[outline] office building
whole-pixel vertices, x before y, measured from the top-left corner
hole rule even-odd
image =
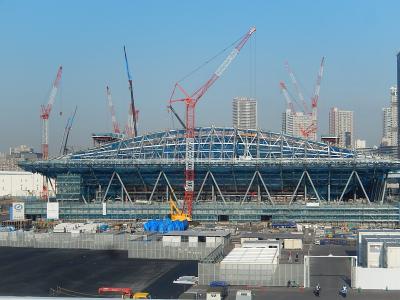
[[[244,97],[235,97],[232,104],[233,114],[233,127],[239,129],[257,129],[257,104],[256,99],[252,98]]]
[[[335,136],[339,138],[339,146],[346,148],[352,148],[354,145],[354,130],[353,115],[353,111],[344,111],[334,107],[329,111],[329,135]]]
[[[390,87],[390,99],[391,97],[390,107],[382,108],[383,116],[383,132],[381,143],[382,146],[397,146],[398,140],[398,135],[397,128],[398,123],[397,118],[398,110],[397,91],[397,87]]]

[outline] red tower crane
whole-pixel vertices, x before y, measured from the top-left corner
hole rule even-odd
[[[46,160],[48,159],[48,120],[56,97],[60,82],[62,73],[62,66],[60,66],[57,73],[56,79],[54,80],[47,105],[42,105],[41,108],[41,112],[40,117],[42,120],[42,151],[43,159]]]
[[[109,109],[111,114],[113,128],[113,132],[119,134],[120,132],[119,124],[118,123],[116,118],[114,106],[112,100],[111,91],[108,85],[106,88],[106,90],[107,96]]]
[[[222,63],[207,81],[203,85],[190,95],[179,83],[176,83],[169,101],[169,107],[172,103],[179,102],[184,102],[186,110],[185,118],[186,132],[185,171],[185,182],[184,203],[183,210],[190,218],[192,214],[192,205],[194,193],[194,181],[195,177],[194,166],[194,155],[195,107],[199,100],[224,72],[235,58],[251,36],[256,31],[256,27],[251,27],[247,33],[243,37]],[[173,99],[175,94],[176,88],[178,88],[184,96],[183,98]]]

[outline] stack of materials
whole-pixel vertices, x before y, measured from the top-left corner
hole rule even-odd
[[[187,230],[188,226],[188,221],[184,220],[185,221],[171,221],[171,219],[167,218],[166,218],[162,220],[150,220],[146,222],[143,226],[145,231],[152,232],[166,233],[172,231],[183,231]]]

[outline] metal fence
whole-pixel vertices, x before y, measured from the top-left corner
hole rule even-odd
[[[155,240],[139,240],[133,236],[128,234],[93,234],[49,233],[16,232],[0,232],[0,247],[19,247],[42,248],[79,249],[106,250],[127,250],[129,258],[160,259],[187,260],[200,260],[206,258],[217,249],[223,251],[223,247],[219,244],[200,243],[196,244],[186,242],[174,243]]]
[[[198,268],[199,284],[203,284],[207,285],[212,281],[223,281],[227,282],[231,285],[241,285],[264,286],[287,286],[289,281],[292,286],[303,286],[304,282],[304,264],[282,264],[260,265],[245,265],[241,264],[225,266],[219,263],[199,263]]]

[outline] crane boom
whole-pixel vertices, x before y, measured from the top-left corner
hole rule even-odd
[[[119,125],[116,118],[114,106],[112,100],[111,91],[108,85],[106,88],[106,90],[107,96],[109,109],[111,114],[113,129],[114,133],[120,133],[120,130]]]
[[[135,100],[133,94],[133,87],[131,74],[129,68],[127,56],[126,51],[125,45],[124,47],[124,54],[125,58],[126,70],[128,78],[129,88],[130,92],[131,104],[131,108],[132,112],[136,112],[135,104]],[[135,113],[132,113],[133,123],[133,133],[136,138],[137,135],[137,126],[136,117]]]
[[[235,47],[229,54],[222,63],[205,83],[190,96],[179,83],[176,83],[169,102],[170,107],[172,103],[180,101],[185,103],[186,108],[185,125],[186,133],[185,137],[186,141],[185,162],[185,182],[184,203],[183,210],[190,219],[192,216],[192,206],[194,191],[194,181],[195,177],[194,166],[195,153],[194,148],[194,141],[195,133],[194,135],[195,121],[195,108],[197,103],[208,90],[225,71],[236,57],[251,36],[256,31],[256,27],[251,27],[247,33],[241,39],[236,45]],[[178,99],[173,99],[175,93],[177,87],[185,97]]]
[[[322,57],[318,74],[314,91],[314,94],[312,100],[312,107],[317,107],[318,102],[320,93],[320,87],[323,75],[324,69],[324,65],[325,57]]]
[[[65,127],[63,139],[60,151],[61,156],[62,155],[66,155],[68,151],[67,144],[68,146],[68,141],[70,133],[75,117],[77,110],[77,105],[71,117],[68,118],[66,127]]]
[[[288,108],[294,113],[295,111],[292,99],[291,98],[288,93],[287,88],[284,82],[282,80],[280,83],[281,90],[285,98]]]
[[[215,82],[225,71],[236,57],[242,48],[251,36],[256,30],[255,26],[250,28],[250,29],[239,42],[236,46],[229,54],[222,63],[213,74],[209,80],[206,83],[193,93],[191,97],[197,102],[207,91]]]
[[[286,60],[285,65],[285,66],[288,72],[292,82],[295,87],[296,91],[303,106],[303,109],[305,114],[309,113],[309,110],[304,97],[301,91],[297,80],[288,62]]]
[[[171,111],[177,119],[178,121],[184,129],[186,129],[186,125],[185,124],[178,114],[172,106],[173,105],[170,105],[166,107],[171,110]]]
[[[57,73],[56,77],[52,85],[52,87],[47,105],[42,105],[41,108],[41,112],[40,117],[42,120],[42,151],[43,159],[48,159],[48,121],[57,93],[61,79],[62,73],[62,66],[60,66]]]

